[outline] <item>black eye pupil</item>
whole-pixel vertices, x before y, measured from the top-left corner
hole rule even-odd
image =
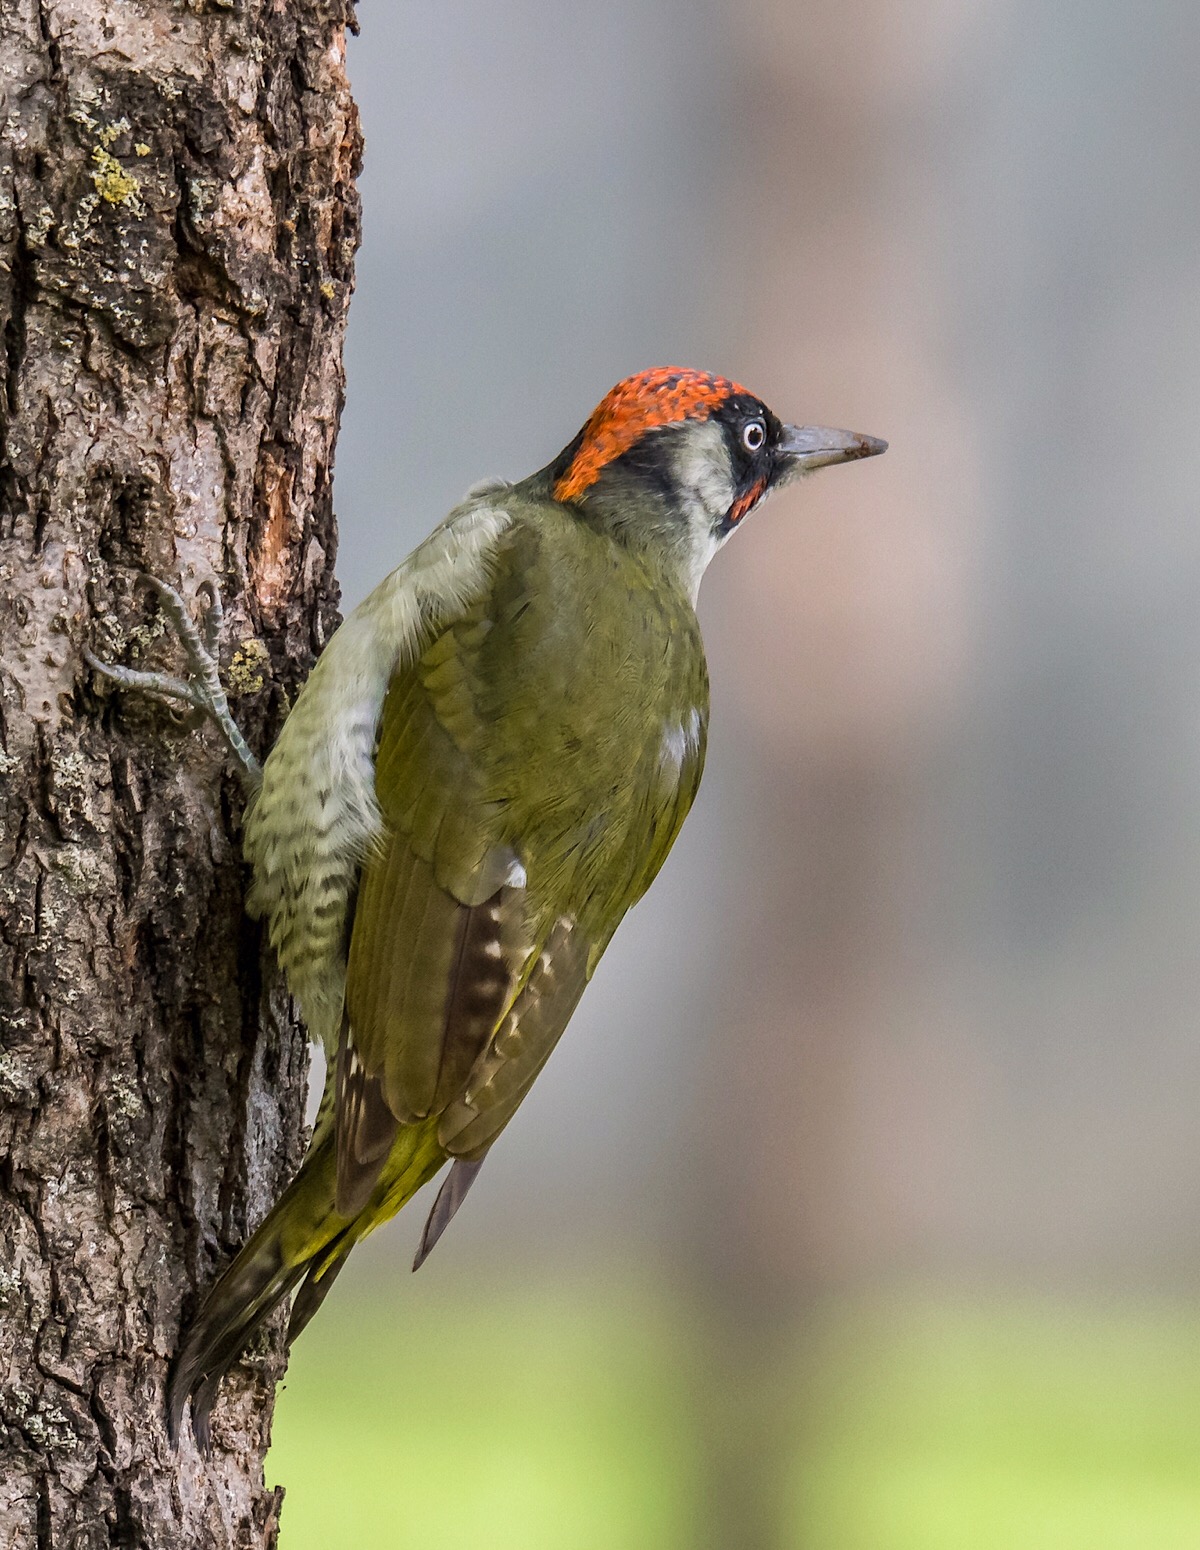
[[[748,450],[755,451],[762,446],[765,436],[764,430],[760,423],[752,422],[745,429],[743,433],[743,442]]]

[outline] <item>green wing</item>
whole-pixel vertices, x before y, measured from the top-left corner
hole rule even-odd
[[[400,1126],[439,1115],[438,1140],[448,1156],[478,1161],[508,1121],[553,1049],[618,921],[654,878],[686,815],[700,778],[708,687],[684,631],[695,620],[665,612],[649,586],[633,575],[614,618],[599,626],[578,597],[573,547],[595,535],[518,531],[499,564],[491,594],[437,635],[416,663],[394,678],[382,714],[375,780],[386,838],[362,869],[350,943],[346,1003],[337,1075],[338,1211],[349,1216],[365,1205]]]

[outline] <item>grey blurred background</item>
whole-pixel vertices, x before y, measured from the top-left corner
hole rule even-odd
[[[503,1261],[533,1279],[572,1259],[647,1263],[704,1309],[697,1372],[769,1371],[809,1309],[899,1284],[1076,1300],[1193,1293],[1200,1278],[1200,609],[1200,544],[1194,459],[1200,384],[1200,13],[1193,0],[748,0],[363,4],[349,64],[366,131],[365,230],[347,352],[348,396],[335,476],[345,606],[354,605],[480,475],[521,476],[549,460],[614,380],[649,364],[697,365],[738,377],[786,417],[848,426],[890,439],[886,458],[821,474],[759,512],[710,570],[699,602],[713,677],[712,738],[704,789],[662,878],[621,930],[567,1036],[423,1277],[485,1286]],[[715,1496],[705,1530],[714,1544],[781,1543],[762,1509],[771,1409],[753,1404],[736,1426],[695,1402]],[[373,1242],[358,1273],[386,1277],[411,1254],[415,1220]],[[788,1543],[860,1543],[796,1530]],[[1200,1506],[1178,1542],[1200,1544]]]

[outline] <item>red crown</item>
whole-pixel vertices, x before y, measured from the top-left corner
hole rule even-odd
[[[579,498],[596,480],[604,468],[636,444],[649,430],[690,419],[705,420],[732,395],[746,392],[729,379],[685,368],[663,367],[640,372],[617,384],[597,406],[584,428],[580,444],[570,465],[554,486],[554,495],[560,502]]]

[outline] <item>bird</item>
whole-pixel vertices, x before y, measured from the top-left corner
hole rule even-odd
[[[182,1339],[168,1380],[168,1429],[177,1441],[189,1401],[196,1443],[210,1447],[210,1415],[222,1378],[272,1311],[291,1296],[288,1346],[314,1315],[353,1248],[449,1164],[422,1233],[414,1269],[424,1261],[462,1204],[488,1153],[544,1066],[622,918],[653,883],[694,801],[704,764],[709,714],[708,671],[695,606],[707,564],[765,497],[805,472],[884,452],[884,440],[841,430],[786,424],[737,381],[697,370],[663,366],[618,382],[552,462],[520,482],[484,481],[345,619],[317,660],[261,770],[233,722],[215,664],[220,597],[211,586],[203,636],[174,588],[154,583],[190,659],[185,681],[87,660],[116,682],[181,698],[214,716],[251,787],[242,843],[253,874],[247,909],[266,921],[270,940],[311,1034],[328,1052],[328,1078],[305,1160],[270,1212],[210,1290]]]

